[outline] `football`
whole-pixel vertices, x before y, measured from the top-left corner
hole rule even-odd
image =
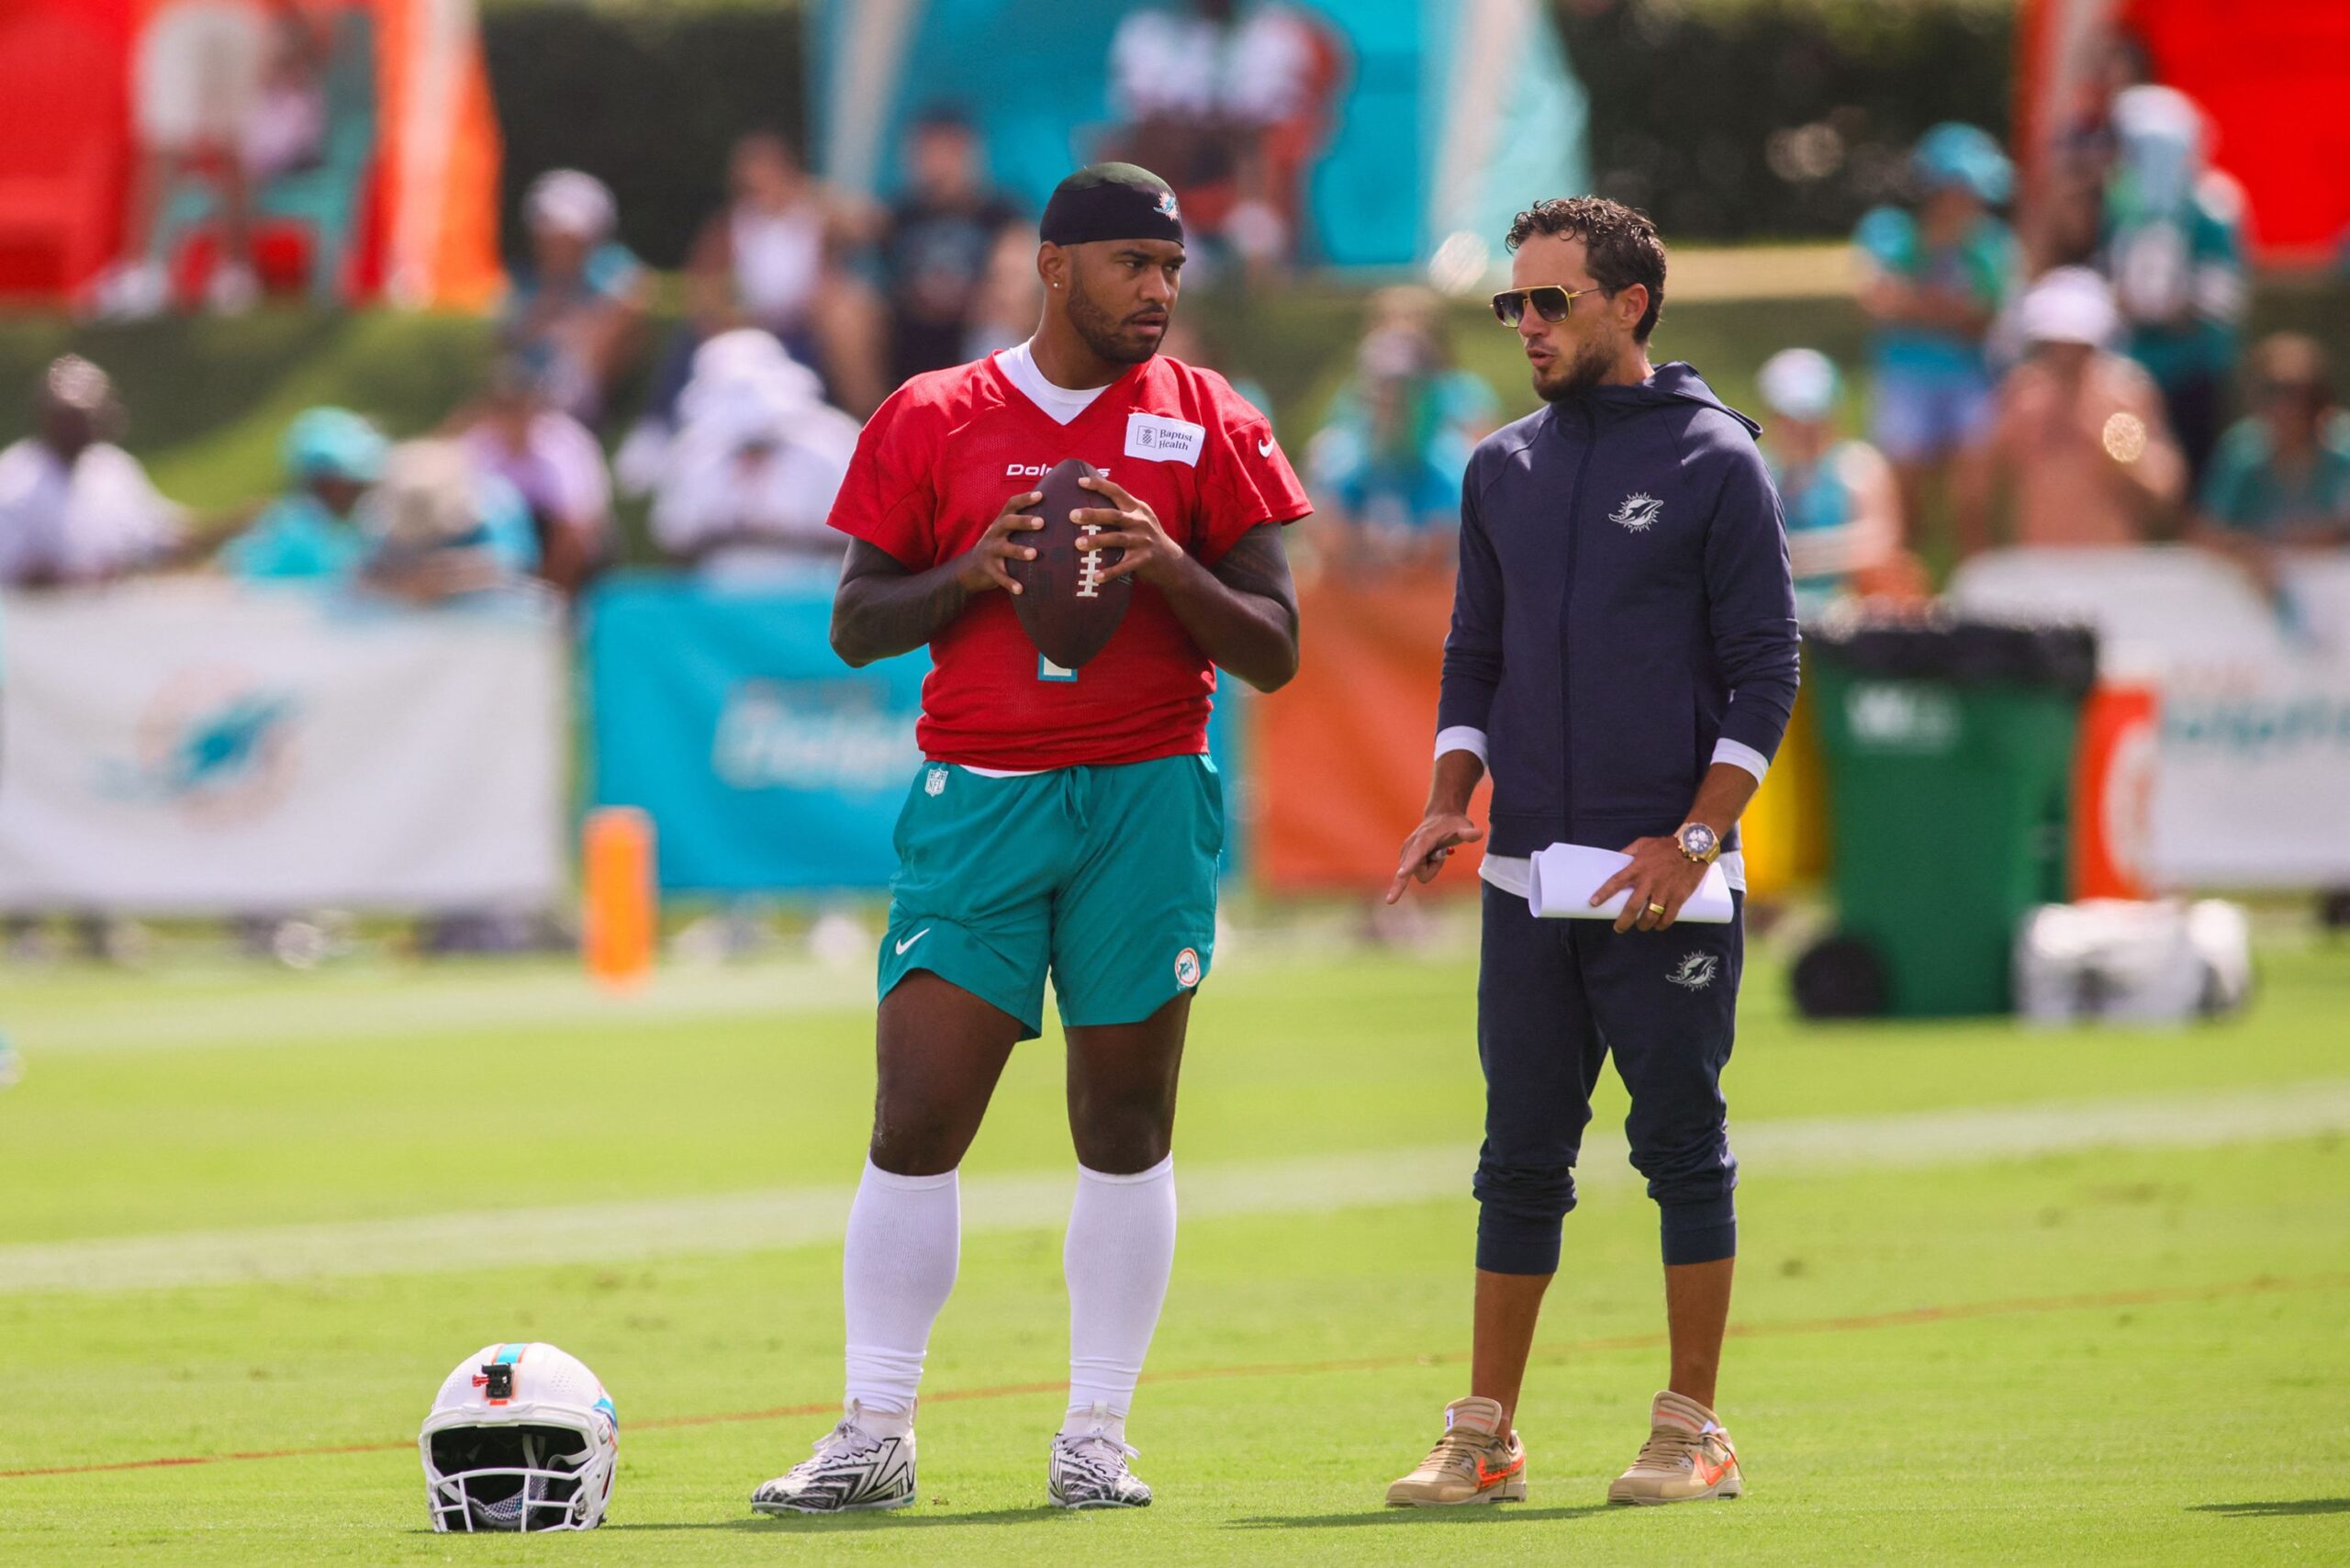
[[[1035,487],[1043,497],[1032,514],[1043,517],[1045,528],[1017,536],[1038,553],[1034,560],[1012,559],[1005,566],[1023,591],[1012,599],[1022,626],[1046,660],[1064,670],[1074,671],[1099,653],[1114,633],[1132,598],[1132,578],[1102,579],[1101,573],[1123,557],[1122,550],[1080,551],[1078,540],[1099,528],[1079,526],[1070,520],[1073,510],[1111,505],[1106,496],[1080,487],[1080,479],[1099,476],[1099,471],[1081,459],[1069,458],[1053,466]]]

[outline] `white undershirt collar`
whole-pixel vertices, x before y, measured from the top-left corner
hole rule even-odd
[[[1009,382],[1057,422],[1066,426],[1084,411],[1107,387],[1069,390],[1047,380],[1035,363],[1030,341],[996,353],[995,362]]]

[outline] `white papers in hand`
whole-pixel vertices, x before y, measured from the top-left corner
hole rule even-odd
[[[1621,852],[1559,842],[1539,851],[1532,857],[1528,898],[1532,913],[1539,918],[1615,920],[1622,914],[1630,893],[1621,890],[1596,907],[1588,902],[1600,886],[1630,862],[1630,857]],[[1709,864],[1698,887],[1676,915],[1676,921],[1698,924],[1729,924],[1734,908],[1730,891],[1720,864]]]

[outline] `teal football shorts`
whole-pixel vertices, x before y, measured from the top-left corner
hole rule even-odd
[[[892,880],[889,927],[879,953],[878,992],[884,998],[910,971],[927,969],[1019,1020],[1024,1040],[1041,1034],[1044,990],[1049,970],[1064,1027],[1136,1023],[1200,983],[1211,966],[1225,814],[1221,779],[1206,756],[1183,756],[1126,765],[1075,767],[998,778],[949,764],[925,763],[918,771],[894,832],[900,868]]]

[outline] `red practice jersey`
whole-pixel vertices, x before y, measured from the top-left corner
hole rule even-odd
[[[1312,508],[1263,416],[1217,375],[1158,355],[1125,372],[1069,424],[1058,423],[1009,380],[994,358],[911,378],[867,421],[830,515],[830,526],[878,546],[912,573],[929,569],[970,551],[1013,496],[1034,489],[1055,464],[1082,457],[1153,510],[1170,539],[1210,566],[1253,527],[1304,518]],[[1044,665],[1002,589],[981,593],[930,643],[934,667],[924,682],[918,743],[929,759],[1011,771],[1130,763],[1203,752],[1217,673],[1155,588],[1137,581],[1126,613],[1107,646],[1071,677]]]

